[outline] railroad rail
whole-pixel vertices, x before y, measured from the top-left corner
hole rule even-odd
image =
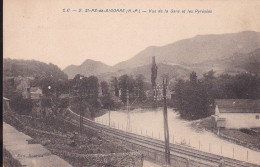
[[[126,145],[130,147],[134,150],[144,153],[145,158],[155,161],[159,161],[161,164],[165,164],[164,153],[165,149],[163,141],[144,136],[139,135],[128,132],[123,131],[104,125],[83,117],[83,126],[97,131],[103,132],[120,140],[125,141]],[[196,167],[207,166],[218,167],[221,161],[225,161],[225,167],[260,167],[259,165],[254,164],[247,162],[241,161],[234,159],[225,157],[218,155],[197,150],[190,147],[171,143],[170,145],[171,157],[171,161],[173,166],[192,166]],[[68,113],[70,114],[69,119],[65,119],[69,122],[78,126],[79,124],[79,115],[74,112],[70,109],[68,109]]]

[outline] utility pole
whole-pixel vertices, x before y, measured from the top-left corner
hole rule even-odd
[[[111,123],[110,118],[110,113],[111,107],[109,105],[109,128],[110,126],[110,121]]]
[[[82,129],[83,123],[82,112],[83,108],[82,105],[83,107],[82,102],[82,91],[80,90],[79,95],[80,93],[80,134],[82,134]],[[82,84],[82,81],[83,77],[80,77],[80,84],[79,89],[81,89]]]
[[[130,130],[130,115],[129,111],[130,113],[129,99],[129,91],[127,88],[127,95],[126,93],[127,101],[127,123],[126,130]]]
[[[82,95],[80,91],[80,134],[82,134]]]
[[[152,86],[154,93],[153,91],[154,96],[154,100],[156,107],[158,107],[157,98],[157,87],[156,83],[157,73],[157,66],[155,60],[155,56],[153,56],[152,66],[151,71],[151,80]]]
[[[69,108],[70,106],[70,87],[69,89]]]
[[[167,167],[169,164],[170,166],[170,154],[169,137],[168,121],[167,110],[167,103],[166,92],[168,81],[168,80],[167,76],[164,76],[163,79],[163,91],[164,107],[164,112],[163,110],[164,118],[164,128],[165,144],[165,157]]]

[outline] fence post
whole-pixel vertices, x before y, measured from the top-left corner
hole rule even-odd
[[[210,151],[210,142],[209,144],[209,153]]]
[[[199,151],[200,149],[200,139],[199,141]]]
[[[222,154],[222,143],[221,145],[221,156]]]
[[[153,130],[152,132],[152,139],[153,137]]]
[[[160,138],[160,131],[159,133],[159,140]]]
[[[248,149],[247,151],[247,162],[248,160]]]
[[[235,150],[233,146],[233,159],[235,156]]]
[[[174,134],[173,136],[173,145],[174,143]]]

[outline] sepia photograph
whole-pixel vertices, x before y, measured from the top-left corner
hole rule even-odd
[[[3,80],[2,117],[3,167],[260,167],[260,4],[260,0],[141,0],[3,0],[3,65],[2,74]]]

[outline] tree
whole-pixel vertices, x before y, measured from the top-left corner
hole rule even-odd
[[[195,86],[197,83],[197,77],[196,72],[192,71],[192,73],[190,75],[190,83]]]
[[[186,81],[180,80],[177,83],[174,88],[175,94],[175,101],[177,110],[179,111],[182,118],[191,119],[195,119],[202,118],[208,116],[209,112],[209,107],[208,96],[205,88],[201,81],[197,81],[197,77],[195,72],[192,72],[190,76],[190,81]]]
[[[140,75],[137,75],[136,79],[135,83],[136,81],[136,86],[138,90],[138,94],[136,95],[139,95],[139,99],[142,101],[146,99],[146,95],[144,89],[144,82],[145,78],[142,74],[138,74]]]
[[[135,81],[132,76],[124,75],[123,75],[119,77],[119,87],[121,91],[121,95],[120,97],[123,102],[126,103],[127,95],[127,89],[129,93],[130,100],[132,100],[137,97],[134,96],[135,88]]]
[[[92,76],[88,77],[86,81],[87,83],[87,94],[91,97],[88,99],[94,100],[92,101],[97,101],[98,98],[99,88],[98,78],[95,76]]]
[[[55,93],[55,88],[54,90],[55,86],[55,82],[52,77],[44,77],[46,78],[42,78],[40,81],[40,86],[42,89],[42,91],[45,96],[49,96]],[[51,88],[53,89],[48,89]]]
[[[123,75],[119,77],[119,87],[121,91],[121,95],[120,97],[123,102],[126,103],[126,98],[127,94],[128,84],[129,76],[127,75]]]
[[[101,102],[103,106],[103,108],[107,109],[111,109],[114,108],[114,102],[109,93],[108,95],[106,95],[102,97],[101,98]]]
[[[157,72],[157,66],[155,62],[155,58],[153,55],[153,59],[151,71],[151,81],[153,89],[155,86],[156,88],[156,84]]]
[[[109,93],[109,86],[107,82],[105,81],[103,81],[100,83],[101,87],[102,95],[105,96],[103,95],[108,95]]]
[[[42,96],[41,102],[41,106],[42,106],[44,110],[43,111],[43,116],[46,116],[46,108],[48,108],[52,107],[51,99],[48,97],[44,96],[43,98]]]
[[[119,97],[119,83],[117,78],[115,77],[114,76],[111,80],[111,84],[114,88],[114,93],[116,97]]]
[[[31,113],[33,106],[32,100],[30,99],[23,99],[22,95],[20,94],[16,94],[15,96],[11,97],[10,102],[10,107],[16,112],[20,114],[29,115]]]
[[[206,91],[208,98],[209,96],[209,101],[210,105],[214,106],[214,100],[217,96],[217,87],[218,83],[217,85],[217,80],[215,76],[214,77],[215,72],[212,70],[208,72],[204,74],[203,73],[202,83]]]
[[[103,106],[103,108],[107,109],[111,109],[114,108],[114,102],[112,98],[111,97],[109,90],[109,86],[107,82],[106,81],[102,81],[100,85],[101,85],[102,95],[102,97],[100,99]]]
[[[236,75],[233,80],[233,89],[234,93],[238,99],[258,99],[259,97],[260,88],[259,84],[260,82],[259,77],[256,76],[258,75],[249,74],[245,73],[241,73],[243,74]]]
[[[156,88],[157,84],[156,86],[157,71],[157,66],[155,62],[155,58],[153,55],[153,59],[151,71],[151,80],[153,92],[154,101],[156,102],[156,107],[157,105],[157,86]]]

